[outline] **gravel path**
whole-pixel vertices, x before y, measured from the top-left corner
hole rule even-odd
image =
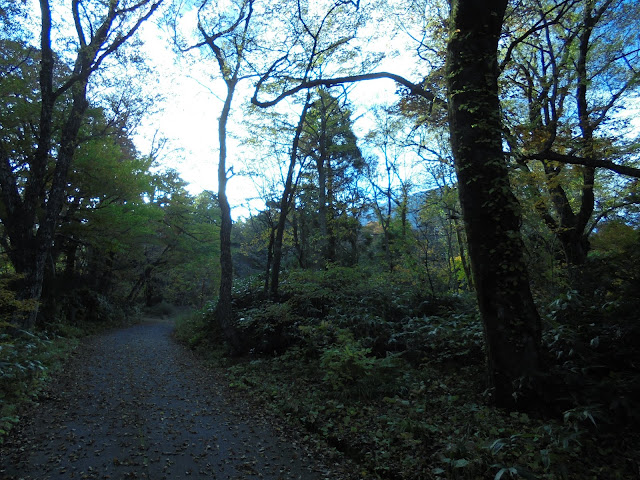
[[[48,395],[0,450],[0,479],[150,479],[154,480],[191,478],[224,479],[320,479],[330,476],[293,440],[284,440],[263,422],[246,419],[223,393],[223,389],[191,353],[170,339],[171,324],[157,320],[89,339],[78,350],[61,375],[57,378]]]

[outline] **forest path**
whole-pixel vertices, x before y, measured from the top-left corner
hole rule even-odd
[[[243,419],[212,374],[200,365],[192,353],[174,342],[170,335],[173,327],[169,322],[157,320],[87,339],[54,382],[47,396],[0,449],[0,478],[7,479],[166,479],[200,478],[215,479],[314,479],[327,478],[315,461],[294,441],[281,439],[264,422]]]

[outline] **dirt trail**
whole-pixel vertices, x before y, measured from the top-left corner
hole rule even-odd
[[[172,479],[195,478],[220,479],[319,479],[331,477],[295,442],[280,439],[267,425],[241,418],[211,374],[201,367],[192,354],[170,338],[172,327],[168,322],[153,321],[87,340],[74,356],[45,399],[0,450],[0,478],[7,479]]]

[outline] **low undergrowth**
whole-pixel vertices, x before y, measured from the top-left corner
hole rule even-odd
[[[389,275],[367,276],[364,272],[350,269],[332,269],[326,272],[298,272],[283,282],[282,298],[277,302],[262,301],[258,286],[247,280],[235,291],[237,322],[247,343],[244,357],[228,359],[213,329],[213,308],[186,318],[178,326],[178,338],[198,349],[226,373],[230,386],[256,403],[256,408],[266,408],[282,422],[342,452],[360,466],[353,478],[406,479],[628,479],[637,477],[640,463],[637,406],[637,375],[632,369],[590,368],[591,362],[606,360],[607,350],[617,346],[609,325],[569,328],[569,305],[552,304],[546,313],[545,345],[550,358],[549,405],[541,405],[539,414],[508,413],[488,406],[484,382],[483,330],[472,302],[466,296],[428,297],[417,282]]]
[[[46,382],[54,372],[60,369],[64,361],[77,345],[78,341],[79,330],[71,327],[65,327],[66,336],[48,331],[31,332],[23,331],[18,335],[6,333],[11,326],[3,322],[0,326],[0,444],[13,426],[19,422],[21,408],[26,404],[36,401],[41,393]]]

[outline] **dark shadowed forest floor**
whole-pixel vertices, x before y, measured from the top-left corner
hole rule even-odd
[[[309,452],[291,435],[272,425],[257,411],[250,412],[241,400],[227,396],[222,384],[200,364],[191,352],[174,342],[171,337],[172,325],[168,321],[151,320],[142,324],[86,339],[37,405],[24,415],[21,423],[0,448],[0,479],[110,479],[145,478],[154,480],[187,478],[230,479],[311,479],[336,478],[340,473],[330,471],[318,456]]]

